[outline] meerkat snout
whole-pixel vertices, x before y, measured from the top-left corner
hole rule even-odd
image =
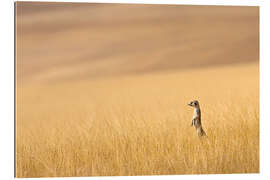
[[[191,126],[195,126],[196,131],[199,137],[203,136],[207,135],[206,134],[203,129],[202,127],[201,118],[201,112],[199,104],[200,103],[196,100],[191,101],[188,105],[194,107],[194,112],[192,120]]]
[[[199,102],[196,100],[191,101],[188,105],[194,107],[199,107]]]

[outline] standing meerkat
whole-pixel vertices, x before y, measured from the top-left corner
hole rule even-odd
[[[203,129],[202,127],[201,118],[201,112],[199,104],[200,103],[196,100],[191,101],[188,105],[193,107],[195,108],[194,111],[193,117],[192,121],[191,126],[195,126],[196,131],[199,137],[204,136],[206,136],[206,134]]]

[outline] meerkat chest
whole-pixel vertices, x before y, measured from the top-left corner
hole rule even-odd
[[[200,117],[200,109],[197,109],[197,107],[194,111],[193,115],[193,119],[199,119]]]

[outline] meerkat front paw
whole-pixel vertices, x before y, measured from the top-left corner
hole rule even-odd
[[[191,128],[194,124],[194,120],[193,118],[191,125]]]

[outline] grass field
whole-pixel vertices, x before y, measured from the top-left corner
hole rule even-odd
[[[116,4],[17,2],[16,7],[16,177],[135,175],[232,173],[259,173],[259,7],[209,6],[192,6]],[[203,127],[209,137],[200,140],[191,124],[193,109],[186,104],[195,99],[200,102]]]
[[[250,64],[208,68],[197,70],[191,70],[180,73],[152,74],[92,81],[81,81],[74,83],[53,84],[45,86],[40,85],[27,87],[17,90],[18,99],[17,122],[17,177],[70,176],[130,175],[171,174],[224,173],[259,173],[259,73],[258,64]],[[193,110],[186,104],[192,99],[197,99],[201,102],[202,114],[202,122],[209,139],[199,140],[193,127],[190,126]]]

